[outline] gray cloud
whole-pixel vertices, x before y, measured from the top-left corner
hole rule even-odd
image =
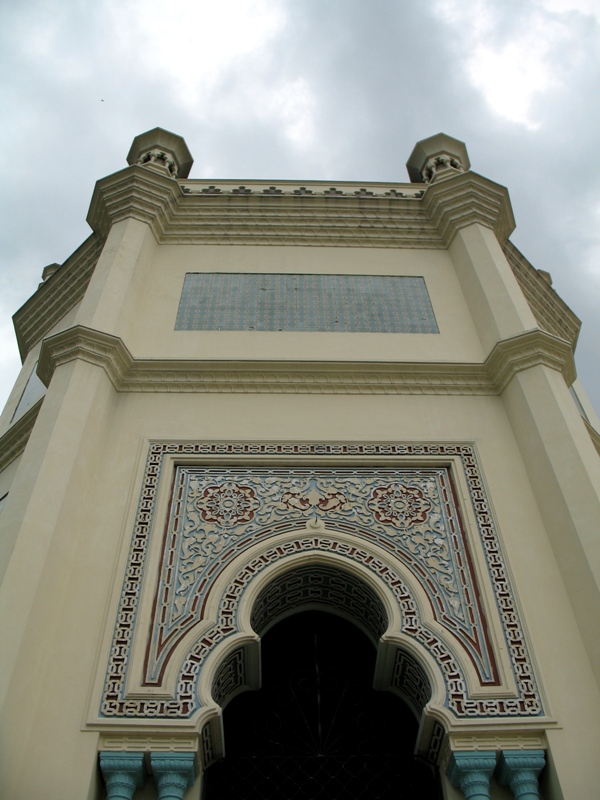
[[[535,130],[501,116],[490,105],[491,96],[473,86],[463,30],[447,21],[439,2],[399,3],[395,0],[318,0],[247,3],[255,15],[277,13],[260,47],[245,46],[243,39],[216,41],[219,32],[204,21],[195,28],[193,10],[207,4],[189,2],[190,30],[181,24],[181,0],[165,13],[149,0],[101,0],[94,5],[24,0],[3,12],[1,93],[6,121],[0,135],[4,157],[0,242],[0,312],[5,320],[36,288],[43,265],[65,259],[88,235],[85,217],[95,180],[123,167],[132,137],[158,124],[184,135],[196,160],[191,176],[375,180],[406,181],[404,163],[417,140],[442,130],[466,141],[474,170],[509,187],[518,225],[512,240],[536,266],[552,273],[555,288],[584,322],[576,359],[583,383],[600,409],[600,384],[596,353],[600,323],[597,312],[600,289],[600,162],[596,153],[600,124],[596,99],[600,82],[599,17],[575,11],[551,13],[540,0],[483,3],[495,17],[485,43],[499,49],[537,24],[559,38],[548,41],[547,60],[561,82],[534,96],[530,116],[540,124]],[[0,394],[5,398],[17,364],[13,356],[9,367],[0,368]],[[154,28],[172,44],[173,60],[168,58]],[[156,14],[154,25],[143,26],[136,14]],[[1,360],[7,352],[6,330],[1,328]],[[185,67],[186,81],[178,78],[178,58]]]

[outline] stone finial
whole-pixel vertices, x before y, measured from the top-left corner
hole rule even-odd
[[[441,133],[417,142],[406,164],[411,182],[422,183],[432,183],[468,171],[470,167],[470,163],[466,147],[464,143],[443,133]]]
[[[62,266],[57,263],[52,263],[43,268],[42,275],[42,282],[46,281]]]
[[[193,158],[183,138],[167,130],[157,127],[135,137],[127,157],[128,165],[141,165],[155,170],[174,178],[187,178],[193,163]]]

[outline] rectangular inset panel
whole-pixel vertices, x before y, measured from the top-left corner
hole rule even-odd
[[[408,276],[295,274],[193,273],[187,273],[185,280],[175,330],[281,331],[411,333],[439,333],[424,278]]]
[[[463,443],[223,442],[166,441],[150,443],[100,704],[99,719],[190,719],[199,709],[198,674],[217,647],[238,630],[242,596],[259,573],[277,563],[276,575],[283,575],[282,559],[312,554],[302,565],[322,564],[333,553],[337,564],[367,571],[397,602],[402,633],[426,650],[446,683],[445,706],[459,719],[531,718],[545,714],[503,553],[473,445]],[[490,612],[504,632],[506,679],[499,675],[487,622]],[[486,613],[481,599],[481,582],[496,601]],[[465,510],[471,519],[471,536],[463,522]],[[457,501],[456,477],[462,484],[462,501]],[[467,679],[467,668],[480,679]],[[256,594],[253,611],[261,611]],[[364,466],[365,456],[377,462]],[[183,641],[189,653],[183,658]]]

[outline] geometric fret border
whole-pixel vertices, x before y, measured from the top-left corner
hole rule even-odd
[[[474,447],[469,444],[388,444],[226,443],[161,441],[150,444],[112,642],[99,715],[107,720],[152,718],[174,719],[188,718],[198,710],[197,684],[202,665],[216,644],[236,632],[236,616],[241,596],[256,575],[270,564],[301,552],[330,553],[362,563],[386,583],[395,596],[402,612],[402,631],[429,651],[444,675],[447,690],[445,704],[455,717],[463,718],[539,716],[544,712],[500,545],[488,504]],[[428,460],[451,457],[461,462],[511,662],[517,689],[517,697],[470,698],[460,666],[447,646],[420,621],[418,606],[401,577],[360,547],[343,544],[328,535],[309,535],[267,550],[247,564],[226,589],[219,603],[220,614],[216,623],[193,645],[180,670],[175,698],[125,697],[125,686],[150,536],[153,526],[158,488],[166,459],[204,461],[240,457],[284,457],[292,464],[295,457],[311,457],[317,465],[320,458],[376,457],[383,466],[387,458],[416,457],[425,468]]]

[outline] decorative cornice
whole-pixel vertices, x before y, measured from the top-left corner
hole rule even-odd
[[[344,194],[294,195],[290,194],[274,195],[269,194],[204,196],[196,194],[186,197],[168,229],[163,231],[159,240],[165,243],[194,243],[246,245],[328,246],[394,248],[418,248],[439,249],[445,246],[425,213],[417,197],[355,195],[353,191]]]
[[[436,227],[446,246],[450,244],[458,229],[478,222],[493,230],[502,244],[516,227],[507,189],[473,172],[466,172],[428,186],[423,197],[423,206],[428,216]]]
[[[19,418],[0,438],[0,473],[23,452],[32,431],[44,398],[42,397]]]
[[[305,182],[301,185],[288,182],[250,181],[242,185],[233,181],[179,181],[143,166],[135,165],[100,180],[96,185],[87,219],[94,231],[106,236],[111,225],[124,218],[133,217],[148,223],[159,243],[189,243],[431,248],[439,249],[447,246],[458,228],[477,222],[492,228],[503,243],[515,226],[507,189],[472,172],[457,175],[416,190],[414,184],[365,184]]]
[[[43,344],[38,365],[38,376],[47,386],[56,367],[78,358],[103,368],[117,391],[126,392],[284,393],[291,394],[391,394],[479,395],[500,393],[517,372],[541,364],[561,371],[568,381],[574,373],[572,354],[567,344],[541,331],[533,331],[498,344],[485,363],[452,363],[285,361],[255,361],[152,359],[135,359],[120,338],[101,332],[77,326],[49,337]]]
[[[334,188],[328,184],[314,182],[273,184],[268,181],[253,181],[244,186],[229,180],[210,185],[205,181],[176,181],[146,167],[134,166],[100,180],[96,185],[87,219],[94,231],[106,236],[111,225],[124,218],[133,217],[149,224],[159,243],[295,245],[420,248],[440,249],[445,246],[426,214],[420,201],[424,191],[411,185],[368,184],[364,186],[339,182]]]
[[[92,234],[46,281],[42,283],[29,300],[14,314],[13,319],[21,357],[23,361],[30,349],[47,334],[84,295],[104,244],[103,237]]]
[[[574,351],[576,345],[581,325],[578,318],[543,277],[538,270],[533,267],[512,242],[508,241],[503,244],[503,251],[525,297],[538,323],[542,329],[555,336],[569,342]]]

